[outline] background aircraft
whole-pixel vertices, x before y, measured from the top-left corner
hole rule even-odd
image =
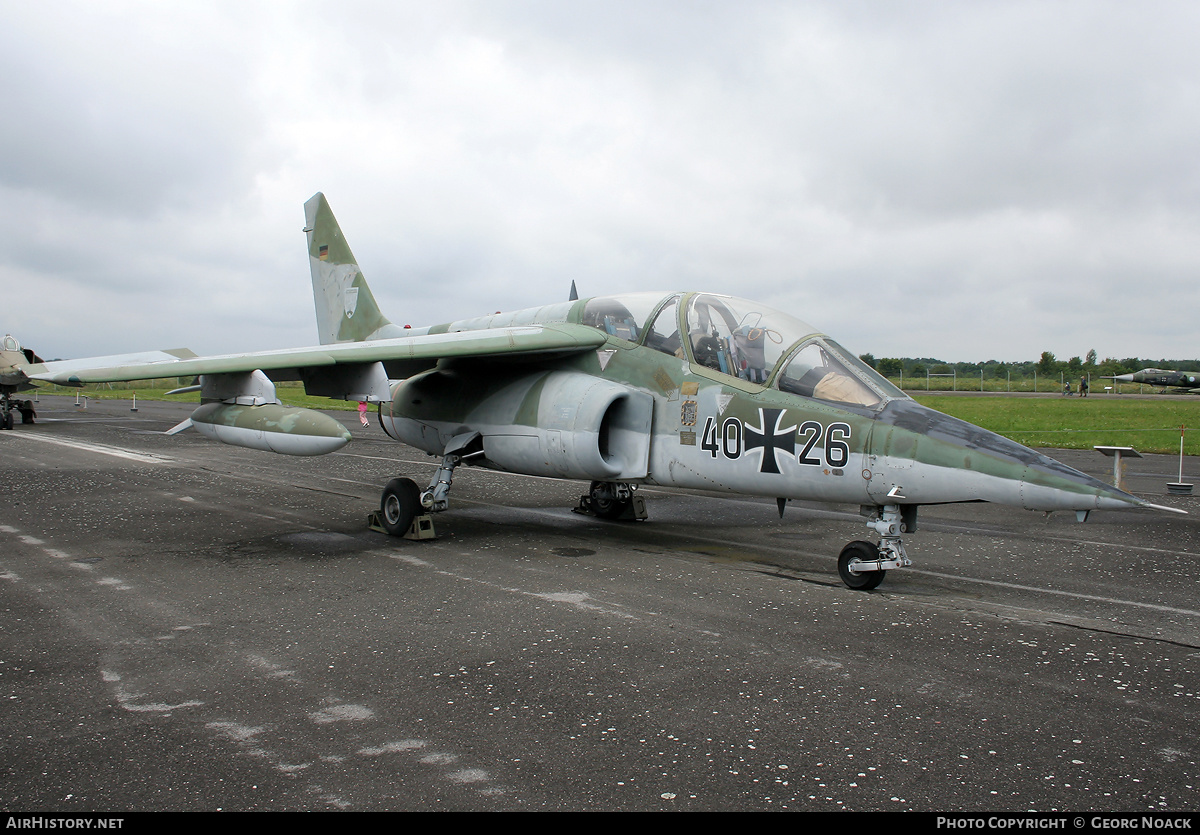
[[[404,535],[421,514],[446,510],[453,473],[462,463],[513,472],[590,482],[580,508],[607,518],[645,518],[638,485],[661,485],[777,498],[781,514],[788,498],[858,504],[881,542],[851,541],[839,555],[839,573],[851,588],[875,588],[887,571],[910,564],[900,536],[914,531],[920,504],[987,501],[1035,510],[1074,510],[1081,522],[1093,510],[1155,506],[997,435],[919,405],[823,333],[786,313],[737,297],[699,292],[639,293],[576,300],[416,329],[397,327],[383,316],[322,194],[304,204],[320,346],[200,358],[183,351],[49,363],[26,368],[29,378],[67,384],[199,375],[202,404],[185,424],[225,443],[298,455],[330,453],[351,440],[343,425],[323,413],[279,404],[273,381],[301,380],[309,394],[375,403],[386,434],[441,458],[441,466],[425,488],[402,476],[388,482],[381,497],[380,520],[389,534]]]
[[[194,353],[186,349],[177,349],[166,351],[152,351],[75,360],[45,362],[30,349],[22,348],[15,337],[7,334],[0,346],[0,428],[11,429],[13,424],[11,412],[16,402],[11,399],[11,395],[37,388],[36,381],[50,379],[45,376],[47,368],[57,369],[60,375],[67,374],[71,368],[123,367],[195,357]],[[77,379],[64,380],[53,380],[60,385],[81,387],[84,383]],[[103,381],[143,379],[141,376],[112,378]]]
[[[22,348],[17,339],[7,334],[0,345],[0,429],[12,429],[14,421],[12,411],[16,405],[11,399],[11,395],[36,388],[24,370],[31,364],[44,362],[31,350]]]
[[[1181,387],[1200,393],[1200,373],[1194,372],[1186,372],[1149,368],[1129,374],[1118,375],[1111,378],[1118,382],[1142,383],[1150,385],[1166,387]]]

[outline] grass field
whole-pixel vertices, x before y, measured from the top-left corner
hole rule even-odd
[[[1184,454],[1200,456],[1200,397],[1177,397],[1149,400],[1098,395],[1087,398],[1041,397],[1012,397],[923,394],[912,392],[918,402],[1032,447],[1089,449],[1096,445],[1131,446],[1141,452],[1179,453],[1180,425],[1189,427],[1185,435]],[[82,392],[93,399],[131,400],[134,393],[141,399],[199,403],[199,392],[169,396],[165,393],[181,384],[174,381],[147,381],[148,386],[87,386]],[[286,405],[320,409],[354,411],[357,403],[306,395],[300,382],[276,383],[277,395]],[[48,394],[75,395],[77,388],[47,387],[41,390]]]
[[[925,405],[995,432],[1027,446],[1084,449],[1098,445],[1134,447],[1140,452],[1179,453],[1180,425],[1189,427],[1185,437],[1184,454],[1200,455],[1200,397],[1183,397],[1148,400],[1107,396],[1093,396],[1086,398],[1043,397],[945,396],[917,394],[915,399]]]

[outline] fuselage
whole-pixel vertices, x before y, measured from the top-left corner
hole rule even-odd
[[[1200,373],[1157,369],[1151,368],[1141,370],[1130,374],[1118,375],[1112,378],[1119,382],[1139,383],[1158,386],[1193,388],[1200,388]]]
[[[921,406],[819,331],[786,314],[737,298],[700,292],[601,297],[512,312],[412,331],[416,334],[548,323],[600,328],[609,336],[599,349],[557,358],[449,361],[394,385],[391,402],[380,408],[385,430],[398,439],[438,455],[453,438],[478,432],[481,455],[471,463],[522,473],[574,479],[663,485],[774,497],[876,505],[988,501],[1040,510],[1130,507],[1138,499],[996,434]]]

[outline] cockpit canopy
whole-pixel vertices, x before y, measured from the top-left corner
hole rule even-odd
[[[634,293],[588,299],[580,323],[603,330],[611,335],[687,360],[695,365],[757,385],[771,384],[783,391],[840,404],[879,409],[889,399],[907,398],[901,391],[860,360],[807,323],[761,304],[736,297],[704,293],[680,294]]]

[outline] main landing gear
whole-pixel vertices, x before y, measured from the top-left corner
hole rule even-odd
[[[838,560],[838,570],[842,580],[849,588],[859,590],[870,590],[879,586],[888,570],[911,565],[900,538],[900,534],[916,531],[916,505],[893,505],[878,507],[863,506],[863,511],[870,511],[871,517],[866,524],[880,535],[881,541],[878,546],[868,542],[858,540],[848,543],[842,551]]]
[[[605,519],[626,521],[643,520],[648,517],[644,498],[636,493],[636,484],[593,481],[590,486],[589,493],[580,497],[579,505],[574,510],[578,513],[588,514]]]
[[[450,441],[444,451],[442,462],[425,491],[421,491],[413,480],[402,477],[393,479],[384,487],[379,511],[371,515],[369,525],[393,536],[400,536],[412,539],[429,539],[435,536],[430,513],[441,512],[448,508],[448,496],[454,469],[467,459],[483,454],[478,431],[457,436]]]

